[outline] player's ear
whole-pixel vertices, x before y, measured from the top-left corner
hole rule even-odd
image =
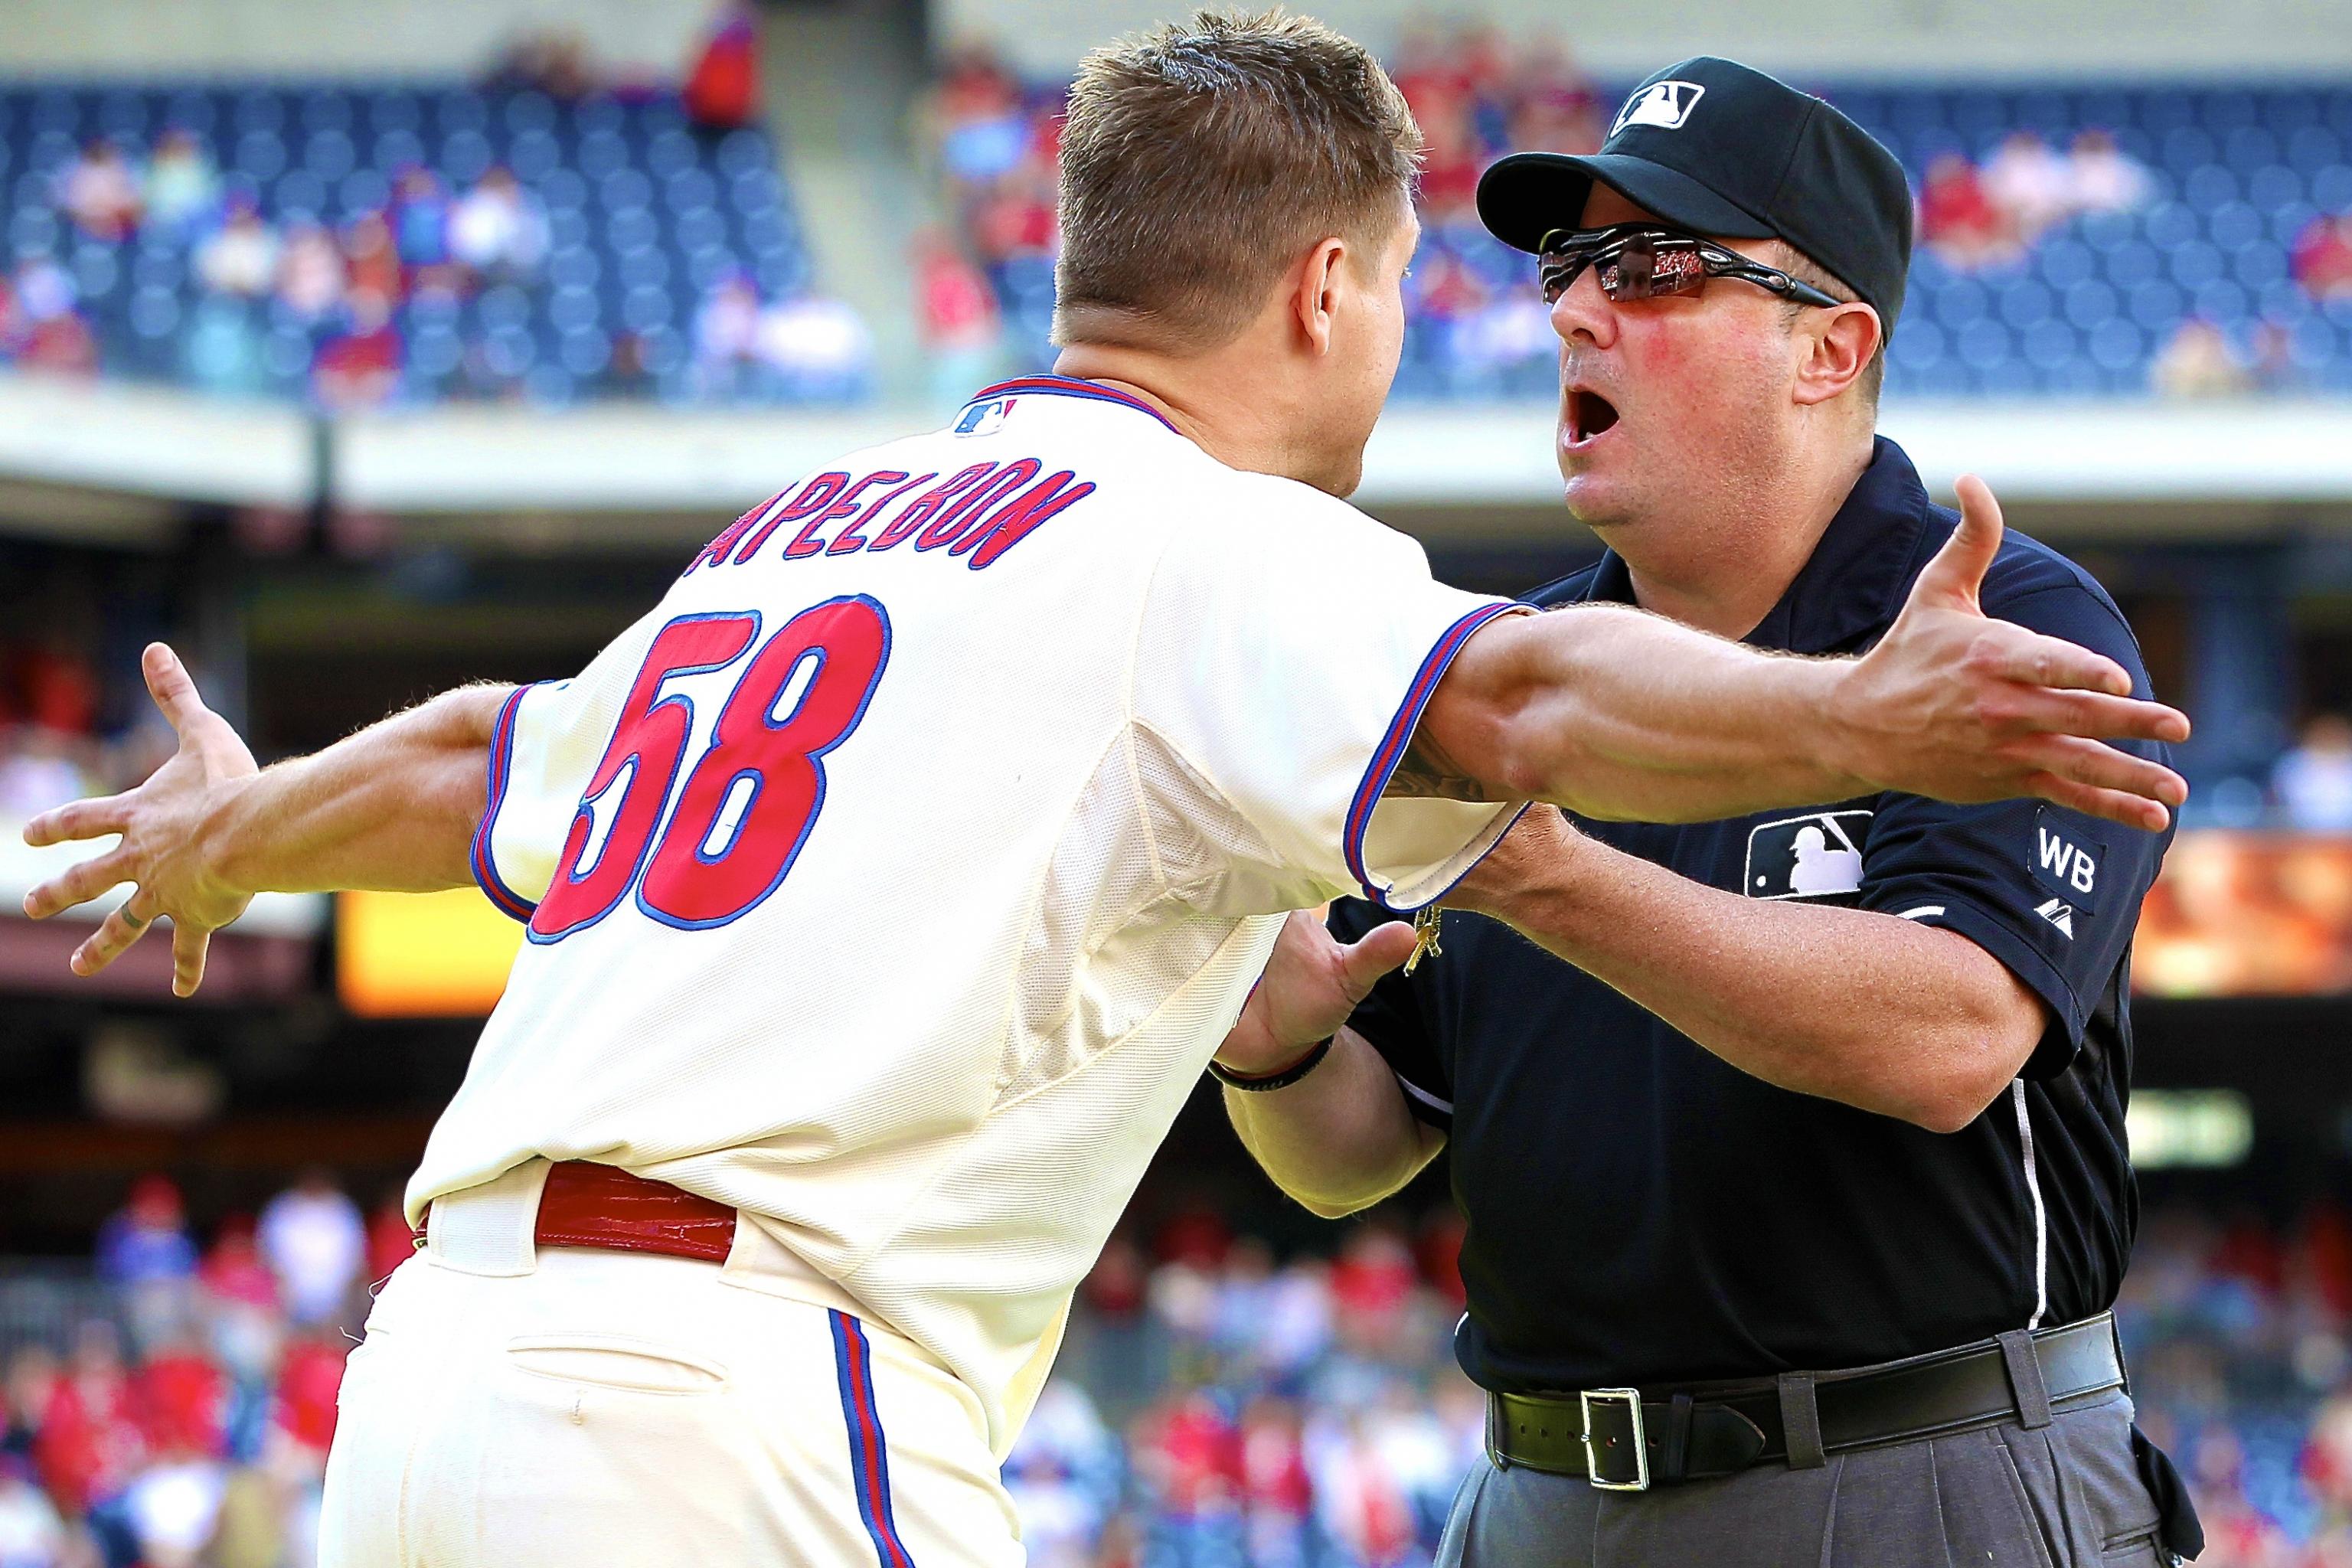
[[[1344,241],[1335,237],[1319,241],[1305,254],[1292,277],[1292,310],[1309,351],[1318,356],[1328,353],[1339,291],[1344,286],[1342,268],[1349,250]]]

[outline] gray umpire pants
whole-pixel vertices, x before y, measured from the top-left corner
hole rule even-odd
[[[1771,1463],[1732,1476],[1624,1493],[1595,1489],[1583,1479],[1481,1462],[1457,1493],[1437,1557],[1437,1568],[2167,1568],[2172,1559],[2156,1541],[2158,1510],[2136,1467],[2130,1437],[2132,1403],[2120,1390],[2104,1399],[2055,1413],[2052,1425],[2032,1430],[2016,1423],[1830,1457],[1822,1468],[1795,1470]]]

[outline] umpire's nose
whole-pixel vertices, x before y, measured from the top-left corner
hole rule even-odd
[[[1550,307],[1550,325],[1565,345],[1576,347],[1580,338],[1595,348],[1608,349],[1616,342],[1618,325],[1616,308],[1601,288],[1598,267],[1587,267]]]

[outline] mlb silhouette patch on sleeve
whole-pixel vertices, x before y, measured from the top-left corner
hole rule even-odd
[[[2043,807],[2036,813],[2029,867],[2037,883],[2076,910],[2095,911],[2100,896],[2100,879],[2106,857],[2105,842],[2084,831],[2076,821]]]
[[[1749,834],[1742,890],[1749,897],[1776,900],[1849,895],[1861,889],[1863,877],[1862,844],[1873,815],[1867,808],[1818,812],[1759,824]]]

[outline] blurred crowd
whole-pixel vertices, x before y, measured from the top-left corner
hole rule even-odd
[[[2021,258],[2045,233],[2068,219],[2088,214],[2126,213],[2145,205],[2154,192],[2149,171],[2119,149],[2110,132],[2086,128],[2063,153],[2030,130],[2011,133],[1979,167],[1958,153],[1947,153],[1931,162],[1918,193],[1917,240],[1952,268],[1967,270],[2012,263]]]
[[[102,727],[105,690],[90,661],[66,640],[0,633],[0,824],[13,824],[65,801],[138,782],[161,761],[156,736],[142,725],[122,733],[107,733]]]
[[[152,234],[184,247],[196,295],[178,338],[186,377],[203,390],[233,395],[258,394],[297,374],[330,405],[383,402],[399,389],[404,353],[395,312],[415,295],[460,300],[490,289],[535,281],[550,245],[546,212],[509,170],[495,166],[457,190],[420,163],[396,172],[385,204],[334,227],[303,216],[275,224],[265,217],[247,184],[219,170],[203,141],[184,129],[167,126],[146,149],[94,140],[56,179],[56,208],[83,237],[116,247]],[[0,349],[17,362],[54,370],[96,370],[96,341],[80,309],[75,276],[46,255],[21,258],[0,310]],[[310,363],[291,366],[268,363],[277,342],[303,344]],[[483,363],[475,376],[486,393],[496,388],[497,366]],[[273,325],[300,329],[297,336],[272,335]]]
[[[2208,315],[2192,314],[2181,321],[2150,368],[2153,389],[2168,396],[2186,397],[2302,394],[2313,391],[2307,369],[2297,360],[2292,331],[2277,319],[2257,319],[2236,334]],[[2291,275],[2313,301],[2352,300],[2352,213],[2316,215],[2308,219],[2288,252]]]
[[[1526,259],[1496,243],[1477,223],[1472,203],[1478,173],[1504,150],[1592,151],[1606,132],[1600,93],[1557,40],[1515,41],[1491,27],[1414,34],[1399,50],[1392,73],[1428,139],[1420,205],[1425,237],[1407,288],[1412,322],[1400,390],[1549,393],[1554,351],[1545,310],[1529,288]],[[940,186],[949,228],[923,237],[917,260],[918,312],[942,403],[960,398],[999,371],[1049,363],[1056,161],[1064,89],[1025,84],[988,48],[971,45],[950,54],[919,111],[919,140]]]
[[[323,1171],[308,1173],[253,1216],[229,1215],[200,1247],[174,1186],[161,1175],[142,1178],[94,1240],[94,1286],[72,1292],[46,1276],[0,1277],[0,1554],[4,1568],[294,1568],[312,1562],[319,1492],[350,1335],[363,1317],[366,1282],[387,1273],[412,1251],[407,1226],[389,1205],[371,1222]]]
[[[1336,1257],[1302,1256],[1277,1266],[1264,1245],[1194,1215],[1155,1237],[1152,1259],[1117,1241],[1086,1288],[1061,1371],[1007,1467],[1035,1562],[1059,1568],[1402,1564],[1427,1562],[1453,1490],[1479,1454],[1484,1402],[1452,1365],[1449,1332],[1460,1309],[1455,1220],[1447,1210],[1412,1233],[1376,1220],[1335,1230]],[[2200,1568],[2343,1568],[2352,1563],[2352,1234],[2344,1213],[2326,1204],[2283,1228],[2249,1217],[2219,1222],[2191,1208],[2158,1209],[2147,1221],[2119,1310],[2143,1426],[2189,1473],[2211,1542]]]
[[[1462,1308],[1458,1223],[1449,1207],[1412,1226],[1391,1215],[1322,1230],[1289,1258],[1203,1209],[1184,1213],[1147,1237],[1116,1237],[1083,1289],[1059,1368],[1004,1468],[1035,1568],[1392,1568],[1428,1562],[1454,1489],[1480,1454],[1484,1399],[1453,1364],[1449,1335]],[[367,1288],[413,1252],[395,1203],[367,1215],[324,1172],[310,1172],[250,1217],[229,1215],[200,1244],[169,1181],[143,1177],[95,1238],[93,1277],[68,1302],[31,1276],[0,1272],[0,1566],[20,1568],[299,1568],[308,1563],[342,1358],[364,1312]],[[2284,1226],[2175,1206],[2147,1217],[2119,1310],[2143,1426],[2191,1478],[2210,1542],[2202,1568],[2346,1568],[2352,1553],[2352,1223],[2325,1204]]]
[[[868,391],[870,352],[863,323],[838,303],[800,290],[750,303],[751,325],[737,327],[748,280],[733,271],[702,288],[691,376],[660,385],[648,363],[670,353],[668,327],[658,349],[626,311],[607,322],[593,296],[549,308],[550,293],[584,270],[562,266],[584,217],[577,204],[553,215],[530,182],[495,163],[461,180],[426,161],[423,142],[411,136],[413,159],[360,177],[374,184],[368,205],[331,223],[314,211],[324,200],[262,199],[267,177],[221,167],[205,137],[168,121],[150,141],[93,138],[54,174],[44,203],[19,197],[11,229],[16,265],[0,279],[0,362],[58,373],[157,374],[228,396],[297,393],[329,409],[446,398],[503,400],[541,395],[529,374],[542,350],[526,326],[541,314],[563,332],[599,327],[593,362],[569,346],[562,353],[569,395],[687,398],[856,397]],[[723,8],[677,89],[688,123],[714,134],[757,124],[761,110],[758,32],[747,9]],[[596,92],[625,105],[655,95],[648,83],[611,79],[592,62],[576,35],[557,31],[517,37],[479,83],[486,93],[530,92],[567,104]],[[106,304],[127,275],[140,286],[128,305],[130,336],[109,332],[123,308]],[[307,156],[299,143],[275,154],[280,163]]]
[[[1429,1561],[1454,1491],[1480,1448],[1484,1402],[1451,1360],[1449,1331],[1462,1310],[1458,1221],[1449,1208],[1412,1232],[1383,1221],[1328,1233],[1337,1252],[1279,1262],[1263,1239],[1233,1234],[1217,1215],[1196,1210],[1162,1227],[1146,1252],[1133,1238],[1115,1238],[1086,1284],[1056,1376],[1005,1467],[1006,1483],[1021,1510],[1031,1561],[1041,1568],[1118,1564],[1139,1568],[1372,1568]]]
[[[1557,348],[1526,259],[1486,235],[1472,210],[1477,177],[1488,162],[1507,150],[1593,151],[1604,137],[1609,100],[1555,38],[1512,39],[1488,26],[1410,36],[1390,63],[1428,142],[1419,200],[1424,237],[1407,286],[1410,329],[1396,388],[1400,397],[1547,396]],[[919,314],[942,404],[960,397],[999,370],[1045,363],[1055,241],[1053,195],[1063,90],[1026,84],[989,50],[975,45],[949,55],[920,112],[920,132],[950,224],[920,239],[915,266]],[[2019,279],[2041,242],[2079,219],[2121,221],[2158,203],[2159,180],[2107,130],[2092,125],[2056,144],[2031,129],[2010,133],[1979,162],[1954,150],[1933,156],[1916,181],[1919,246],[1945,275],[1983,275],[1995,285]],[[2159,326],[2142,369],[2150,391],[2184,397],[2313,391],[2310,355],[2284,317],[2259,314],[2223,321],[2194,310]],[[2352,297],[2352,212],[2312,216],[2293,242],[2287,268],[2313,302]]]
[[[764,296],[749,271],[736,270],[716,281],[703,300],[693,326],[696,395],[708,401],[848,402],[866,395],[871,387],[873,348],[871,334],[859,314],[845,302],[811,292]]]
[[[2325,1201],[2284,1227],[2246,1214],[2226,1218],[2184,1206],[2146,1215],[2117,1310],[2143,1429],[2176,1459],[2196,1498],[2210,1543],[2199,1568],[2341,1568],[2352,1559],[2352,1228],[2343,1209]]]

